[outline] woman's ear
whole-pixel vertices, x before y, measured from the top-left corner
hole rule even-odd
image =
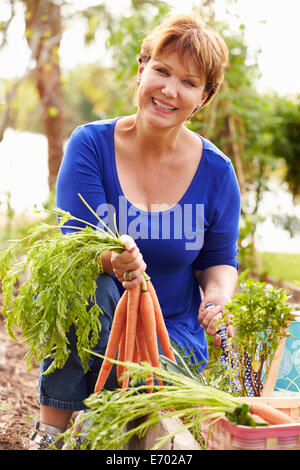
[[[139,83],[140,82],[142,73],[145,67],[145,66],[144,62],[140,59],[139,60],[139,64],[137,76],[137,83]]]

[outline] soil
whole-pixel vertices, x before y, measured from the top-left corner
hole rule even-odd
[[[39,413],[38,396],[38,384],[39,368],[38,363],[28,372],[24,358],[27,350],[19,335],[20,341],[13,340],[7,335],[3,319],[0,315],[0,450],[26,450],[30,441],[28,437],[31,430],[31,426],[29,422],[29,417],[38,417]]]

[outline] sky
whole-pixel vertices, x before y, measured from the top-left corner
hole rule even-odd
[[[282,95],[292,95],[300,92],[300,63],[299,56],[300,34],[299,22],[300,16],[300,0],[238,0],[230,3],[223,0],[215,0],[217,18],[227,20],[234,30],[242,22],[245,26],[245,35],[251,57],[258,50],[262,50],[258,55],[258,63],[262,76],[257,86],[260,91],[274,91]],[[0,78],[12,76],[21,75],[24,71],[29,58],[29,54],[24,46],[22,15],[20,13],[17,17],[11,30],[10,47],[0,53]],[[83,26],[78,23],[64,35],[60,51],[62,67],[71,68],[80,62],[99,60],[101,54],[105,55],[102,40],[102,51],[99,44],[86,50],[83,46]],[[170,0],[176,11],[184,13],[190,11],[193,4],[197,5],[197,0]],[[111,9],[117,12],[126,10],[129,0],[110,0],[109,4]],[[96,0],[74,0],[74,5],[82,6],[88,3],[97,3]],[[0,7],[0,18],[5,17],[5,9]],[[229,11],[225,10],[229,3]]]

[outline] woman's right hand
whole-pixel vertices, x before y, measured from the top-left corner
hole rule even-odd
[[[113,271],[117,278],[122,284],[125,289],[132,289],[142,281],[144,272],[146,271],[146,264],[140,251],[133,238],[128,235],[123,235],[119,236],[125,248],[125,252],[119,253],[112,251],[110,260],[111,260],[112,267]],[[129,272],[131,273],[131,280],[126,280],[124,277],[124,273]]]

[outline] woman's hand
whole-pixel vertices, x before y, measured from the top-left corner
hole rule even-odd
[[[198,318],[200,325],[205,329],[207,334],[213,336],[213,342],[214,346],[218,348],[221,347],[221,337],[217,332],[220,328],[220,320],[223,315],[223,307],[230,299],[221,295],[205,295],[199,309]],[[228,337],[232,337],[233,333],[231,327],[227,325],[227,331]],[[212,306],[204,307],[208,303],[214,304]]]
[[[112,251],[110,259],[113,271],[117,278],[122,284],[125,289],[131,289],[141,282],[143,278],[143,274],[145,271],[147,266],[143,259],[142,255],[133,238],[127,235],[121,235],[120,239],[121,239],[126,250],[121,253],[113,252]],[[124,276],[124,274],[129,272],[131,280],[127,280]]]
[[[204,297],[199,309],[198,318],[201,326],[206,330],[207,334],[213,336],[213,342],[215,347],[221,347],[221,337],[216,333],[220,326],[219,320],[223,317],[223,308],[226,303],[230,301],[234,293],[237,280],[237,270],[233,267],[229,265],[216,265],[208,268],[202,271],[196,271],[195,274],[201,288],[204,293]],[[232,328],[227,325],[227,332],[229,338],[233,336]],[[204,306],[208,303],[214,304],[213,306],[207,308]]]

